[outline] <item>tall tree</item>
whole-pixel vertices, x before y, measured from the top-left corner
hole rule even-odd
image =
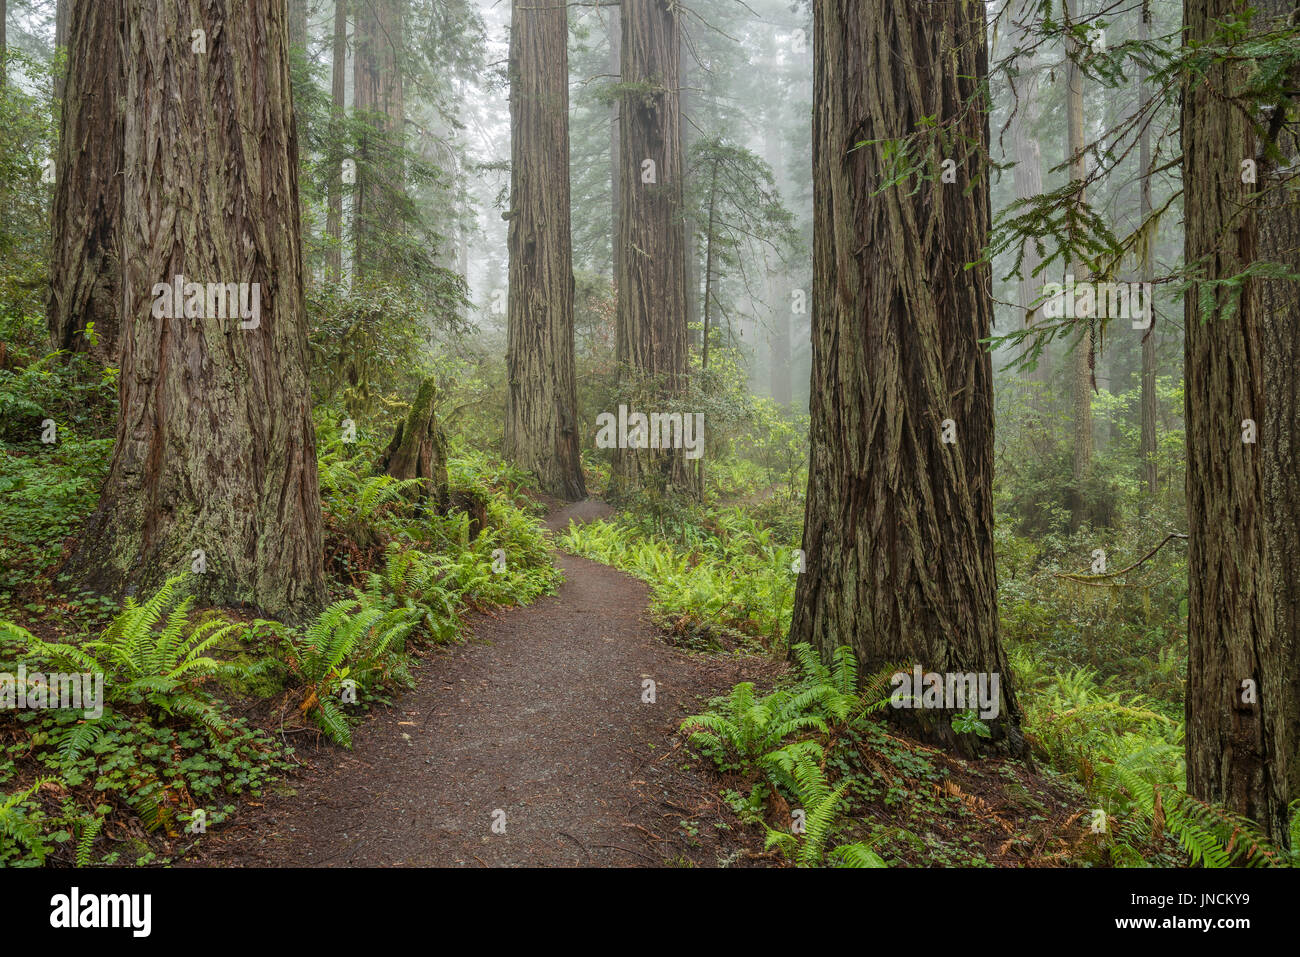
[[[1080,328],[1070,369],[1071,392],[1073,403],[1073,435],[1071,511],[1071,527],[1077,529],[1083,524],[1086,501],[1085,489],[1092,462],[1094,446],[1092,409],[1094,346],[1094,316],[1077,320]],[[1071,32],[1067,39],[1068,55],[1067,78],[1067,143],[1070,179],[1076,185],[1072,203],[1081,208],[1086,202],[1084,184],[1087,174],[1084,133],[1083,98],[1084,76],[1081,63],[1085,48],[1075,33]],[[1080,252],[1077,237],[1071,237],[1076,249],[1070,259],[1069,268],[1077,283],[1088,280],[1090,271]],[[1077,0],[1065,0],[1066,17],[1070,27],[1076,26]]]
[[[670,0],[625,0],[621,7],[620,206],[618,249],[619,267],[616,353],[625,386],[650,387],[649,401],[665,407],[686,392],[687,380],[686,240],[682,206],[682,158],[679,103],[679,7]],[[682,449],[641,449],[615,449],[612,480],[616,490],[643,486],[652,476],[663,485],[689,491],[694,485]]]
[[[1031,28],[1038,6],[1037,0],[1018,0],[1014,7],[1009,31],[1013,50],[1026,50],[1009,71],[1012,102],[1011,132],[1014,161],[1013,180],[1016,200],[1029,202],[1036,199],[1043,193],[1040,146],[1035,132],[1040,112],[1039,93],[1041,69]],[[1036,243],[1028,235],[1021,243],[1021,266],[1018,284],[1018,303],[1025,329],[1032,328],[1041,316],[1041,306],[1035,304],[1041,297],[1043,277],[1034,275],[1041,262]],[[1044,346],[1031,377],[1033,381],[1043,383],[1050,379],[1050,354]]]
[[[304,51],[308,42],[308,0],[288,0],[289,6],[289,41],[291,49]]]
[[[619,155],[621,134],[619,119],[621,97],[611,97],[609,106],[610,120],[611,203],[612,243],[611,258],[612,278],[617,283],[619,276],[619,255],[621,184],[622,169]],[[621,19],[620,6],[615,4],[608,7],[609,23],[609,70],[615,82],[621,82]]]
[[[0,90],[7,83],[7,74],[5,62],[7,50],[7,0],[0,0]]]
[[[510,35],[511,191],[508,234],[509,272],[505,445],[508,456],[519,465],[533,471],[546,492],[570,501],[585,498],[578,433],[574,345],[574,283],[571,258],[568,105],[568,18],[565,0],[514,0]]]
[[[1155,320],[1154,299],[1146,303],[1151,315],[1150,327],[1143,332],[1140,379],[1140,431],[1139,452],[1141,476],[1144,491],[1143,510],[1155,499],[1158,487],[1158,474],[1156,453],[1157,407],[1156,384]],[[1140,222],[1146,225],[1152,213],[1152,185],[1150,133],[1152,94],[1145,62],[1139,64],[1141,131],[1139,136]],[[1153,283],[1155,267],[1155,228],[1144,228],[1139,256],[1142,282]],[[1137,38],[1144,46],[1148,41],[1151,18],[1149,0],[1142,0]]]
[[[56,0],[55,17],[55,46],[56,54],[67,56],[69,44],[69,24],[73,0]],[[55,73],[54,90],[55,98],[61,101],[65,95],[66,73],[67,66],[65,62],[62,69]]]
[[[353,91],[355,112],[372,126],[360,145],[354,206],[355,272],[359,275],[384,259],[386,234],[391,227],[394,206],[405,193],[404,154],[405,105],[403,68],[404,0],[366,0],[356,8]]]
[[[1184,170],[1185,262],[1199,280],[1184,298],[1186,477],[1188,529],[1188,675],[1186,691],[1186,756],[1188,792],[1254,819],[1275,842],[1285,843],[1288,826],[1284,758],[1279,717],[1285,682],[1270,576],[1264,456],[1258,444],[1276,441],[1276,435],[1251,431],[1266,423],[1265,372],[1258,293],[1241,275],[1257,258],[1257,214],[1249,198],[1256,187],[1243,182],[1241,161],[1255,157],[1256,139],[1249,114],[1221,93],[1242,88],[1248,65],[1224,56],[1187,77],[1182,92],[1181,132]],[[1184,42],[1192,47],[1223,41],[1217,32],[1247,9],[1242,0],[1184,0]]]
[[[346,107],[345,97],[348,9],[347,0],[335,0],[334,17],[334,29],[332,41],[330,143],[335,146],[340,143]],[[342,278],[343,175],[342,170],[343,155],[336,155],[330,173],[326,225],[327,247],[325,260],[327,273],[336,281]]]
[[[765,250],[766,285],[771,326],[768,336],[769,358],[769,389],[774,401],[784,407],[792,402],[791,361],[791,303],[789,293],[788,265],[781,257]],[[775,184],[781,191],[785,189],[788,178],[785,167],[785,155],[780,142],[785,100],[780,54],[774,53],[772,58],[773,74],[780,79],[782,94],[774,97],[769,105],[769,114],[764,127],[764,141],[763,158],[772,169]]]
[[[993,408],[991,356],[980,343],[989,333],[993,313],[989,266],[980,262],[991,219],[987,166],[988,120],[977,100],[987,72],[984,7],[975,3],[926,5],[924,11],[888,0],[814,0],[814,90],[813,135],[814,222],[810,466],[803,546],[807,562],[797,585],[790,642],[811,642],[827,659],[838,645],[851,645],[866,671],[910,661],[930,671],[999,674],[1001,707],[992,732],[1021,750],[1016,703],[998,631],[992,513]],[[942,184],[937,176],[880,190],[893,168],[889,146],[938,123],[945,142],[975,144],[962,159],[957,184]],[[923,735],[956,743],[947,712],[909,711]],[[925,139],[927,161],[937,172],[944,155]],[[890,49],[889,69],[882,70],[875,52]]]
[[[693,73],[691,52],[684,29],[678,29],[679,56],[679,102],[681,138],[681,151],[684,158],[682,182],[683,197],[691,190],[692,171],[689,160],[694,143],[699,139],[699,124],[703,118],[699,112],[700,107],[699,98],[692,89]],[[685,263],[687,346],[689,352],[693,327],[700,322],[700,257],[693,239],[692,231],[688,224],[685,240]],[[697,480],[703,482],[702,473]]]
[[[92,351],[109,364],[116,364],[121,303],[121,262],[119,258],[123,179],[120,173],[123,156],[123,68],[118,47],[125,0],[77,0],[68,4],[67,65],[52,213],[52,249],[47,319],[54,348],[71,351]],[[84,334],[92,323],[94,343]]]
[[[295,615],[320,602],[324,595],[321,513],[307,375],[307,343],[298,216],[298,151],[291,94],[286,0],[179,7],[171,0],[126,0],[122,39],[123,99],[143,121],[124,124],[121,254],[124,274],[119,418],[109,472],[97,510],[89,521],[72,568],[93,587],[112,592],[153,586],[168,575],[193,569],[201,599],[215,603],[244,603],[272,614]],[[162,283],[210,283],[172,295]],[[79,101],[86,91],[70,87],[70,100]],[[215,284],[248,284],[240,291]]]
[[[1266,513],[1275,625],[1283,655],[1286,702],[1281,720],[1287,771],[1287,797],[1300,797],[1300,576],[1293,573],[1300,565],[1300,435],[1296,434],[1300,417],[1300,355],[1300,281],[1286,279],[1261,279],[1258,284],[1264,369],[1265,418],[1261,426]],[[1279,139],[1259,158],[1259,260],[1284,266],[1292,275],[1300,275],[1300,202],[1295,187],[1296,168],[1300,167],[1300,139],[1293,134],[1297,103],[1284,97],[1271,109],[1283,111],[1276,124]],[[1257,32],[1297,28],[1300,11],[1290,0],[1256,0],[1260,20],[1255,25]],[[1266,130],[1275,128],[1272,115],[1262,124]]]

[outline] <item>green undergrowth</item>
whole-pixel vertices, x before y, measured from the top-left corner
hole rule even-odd
[[[1084,833],[1073,822],[1084,803],[1083,788],[1054,773],[1029,774],[1019,762],[993,757],[969,762],[894,734],[883,719],[889,702],[890,668],[860,680],[850,648],[838,648],[828,669],[806,644],[794,647],[797,670],[773,691],[760,695],[750,682],[710,702],[707,712],[687,718],[682,725],[695,754],[717,774],[717,789],[741,825],[761,829],[768,859],[797,866],[993,866],[1006,863],[1065,861]]]
[[[53,353],[39,357],[30,354],[22,368],[4,368],[0,362],[0,499],[5,504],[0,510],[0,608],[17,608],[33,616],[46,613],[49,588],[40,580],[61,558],[66,542],[93,510],[111,456],[111,426],[116,413],[116,369],[98,369],[86,356]],[[8,361],[16,362],[29,321],[0,320],[0,342],[16,349]]]
[[[572,526],[557,542],[563,550],[622,569],[648,582],[652,595],[652,616],[677,643],[704,650],[732,649],[739,647],[782,648],[789,629],[796,578],[796,548],[757,523],[742,507],[710,509],[698,524],[680,524],[673,539],[662,538],[654,529],[628,518]]]
[[[71,610],[58,634],[35,634],[19,621],[0,620],[0,674],[103,674],[103,713],[94,717],[81,709],[34,707],[0,710],[0,865],[156,863],[182,853],[235,811],[239,798],[258,795],[291,764],[293,749],[285,735],[297,729],[315,730],[336,744],[350,747],[352,726],[370,706],[413,684],[412,661],[422,648],[462,641],[468,612],[528,602],[554,590],[561,579],[524,475],[483,454],[454,453],[449,464],[451,491],[466,506],[439,514],[411,496],[412,484],[373,474],[371,449],[324,445],[320,465],[327,537],[356,562],[333,581],[329,605],[302,625],[239,617],[219,609],[195,609],[192,576],[179,574],[141,602],[79,604],[83,599],[51,592],[45,603]]]
[[[0,788],[17,781],[19,789],[6,795],[0,819],[0,864],[90,863],[149,863],[155,859],[154,846],[133,831],[175,838],[221,822],[233,809],[234,795],[259,792],[285,766],[285,750],[273,736],[236,714],[214,691],[220,676],[251,673],[256,667],[221,662],[212,654],[244,627],[211,612],[195,613],[180,578],[171,580],[142,604],[129,599],[107,628],[91,641],[45,641],[11,622],[0,622],[0,670],[11,676],[6,707],[17,705],[16,685],[25,668],[28,707],[3,712],[4,761],[0,766]],[[51,674],[102,675],[102,702],[80,700],[81,708],[54,708],[41,684],[55,685]],[[111,851],[97,840],[107,825],[119,840]]]
[[[1269,845],[1253,824],[1225,810],[1187,795],[1183,717],[1170,705],[1135,692],[1120,691],[1100,682],[1095,671],[1082,667],[1058,674],[1023,652],[1012,652],[1011,662],[1023,715],[1022,727],[1037,756],[1078,781],[1088,793],[1087,826],[1099,849],[1098,860],[1118,866],[1180,866],[1189,863],[1206,867],[1292,865],[1295,858]],[[1293,805],[1291,833],[1300,829],[1300,806]]]
[[[830,782],[825,769],[833,731],[854,727],[889,700],[879,696],[880,682],[869,682],[867,691],[858,691],[856,662],[850,648],[838,648],[832,668],[825,667],[807,644],[796,647],[800,675],[790,685],[760,696],[751,682],[741,682],[727,695],[712,700],[708,711],[685,719],[680,726],[700,755],[734,780],[723,793],[743,822],[764,827],[766,849],[801,867],[825,866],[882,867],[885,863],[874,849],[875,840],[844,840],[847,781]]]

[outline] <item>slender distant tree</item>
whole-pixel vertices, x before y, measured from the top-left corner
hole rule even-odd
[[[7,50],[7,0],[0,0],[0,90],[7,83],[7,75],[5,61]]]
[[[126,0],[122,42],[123,100],[145,121],[124,125],[121,261],[124,265],[119,417],[109,475],[71,567],[90,586],[112,593],[152,587],[171,574],[191,571],[202,601],[246,605],[277,616],[302,614],[324,598],[321,514],[307,372],[307,343],[298,212],[298,149],[292,108],[286,2],[178,5],[172,0]],[[205,284],[175,297],[165,287],[179,283]]]
[[[386,260],[389,232],[393,227],[394,211],[405,193],[404,146],[405,103],[403,65],[405,0],[365,0],[356,7],[353,93],[355,111],[370,127],[360,144],[354,207],[355,271],[358,276]]]
[[[1021,751],[1017,706],[998,629],[993,541],[993,408],[991,356],[980,341],[988,336],[993,314],[990,267],[980,261],[990,226],[987,116],[978,100],[987,71],[984,6],[977,3],[910,5],[887,0],[814,0],[814,86],[813,135],[814,222],[810,465],[803,546],[806,564],[797,584],[790,642],[810,642],[827,659],[838,645],[851,645],[865,672],[915,662],[927,671],[998,674],[1000,713],[989,721],[992,736]],[[882,189],[898,151],[889,147],[908,137],[925,145],[923,164],[936,175]],[[952,711],[898,710],[932,740],[967,745],[951,728]],[[971,144],[957,155],[958,183],[941,183],[938,139],[927,135],[934,123],[943,131],[942,143]],[[876,55],[891,50],[887,70]]]
[[[1220,57],[1187,76],[1182,93],[1181,133],[1183,154],[1185,233],[1184,261],[1198,281],[1184,294],[1186,474],[1188,533],[1188,673],[1186,691],[1186,760],[1188,793],[1252,818],[1275,843],[1287,842],[1286,764],[1280,715],[1287,681],[1275,618],[1268,543],[1266,455],[1260,447],[1279,438],[1260,428],[1270,423],[1258,291],[1241,274],[1259,258],[1257,213],[1250,199],[1257,187],[1243,182],[1241,162],[1256,158],[1257,138],[1249,113],[1221,94],[1242,88],[1249,66],[1238,58]],[[1248,9],[1243,0],[1184,0],[1184,41],[1190,48],[1223,41],[1217,32]],[[1294,337],[1294,321],[1288,316],[1288,337]],[[1277,569],[1294,577],[1294,568]]]
[[[71,13],[71,7],[75,0],[56,0],[55,15],[55,46],[56,54],[62,54],[65,58],[68,54],[69,38],[69,24]],[[64,95],[67,72],[65,63],[62,67],[56,70],[54,80],[54,93],[56,99],[62,101]]]
[[[1083,524],[1086,508],[1086,486],[1092,463],[1094,448],[1092,404],[1094,373],[1094,316],[1076,320],[1080,328],[1069,370],[1073,403],[1072,486],[1070,498],[1072,528],[1077,529]],[[1085,50],[1076,33],[1072,32],[1067,39],[1069,54],[1066,72],[1067,86],[1067,146],[1069,157],[1069,177],[1077,187],[1071,202],[1082,208],[1086,201],[1084,186],[1087,170],[1085,150],[1083,93],[1084,75],[1081,65]],[[1078,249],[1079,237],[1071,236],[1076,252],[1070,257],[1069,268],[1077,283],[1090,280],[1090,270]],[[1066,19],[1071,26],[1076,24],[1077,0],[1065,0]]]
[[[770,393],[774,401],[784,407],[792,402],[791,359],[791,303],[789,294],[788,265],[778,256],[768,250],[765,254],[766,282],[771,326],[768,333],[769,361],[768,377]],[[774,103],[771,115],[765,125],[763,158],[773,171],[774,184],[785,185],[784,153],[779,144],[781,114],[778,106]]]
[[[308,41],[308,0],[289,0],[289,41],[291,49],[305,51]]]
[[[1155,328],[1154,300],[1148,304],[1151,311],[1151,326],[1143,333],[1140,378],[1140,436],[1139,453],[1141,477],[1144,491],[1143,509],[1154,500],[1158,490],[1157,447],[1157,418]],[[1150,119],[1143,121],[1139,139],[1139,207],[1140,221],[1145,224],[1152,215],[1152,184],[1150,134]],[[1155,226],[1145,229],[1138,249],[1143,283],[1153,283],[1155,270]],[[1145,118],[1150,116],[1152,96],[1146,65],[1139,65],[1140,111]],[[1149,0],[1143,0],[1139,16],[1138,39],[1143,44],[1148,42],[1151,17]]]
[[[534,471],[544,491],[567,500],[585,499],[586,491],[581,468],[574,363],[574,283],[571,260],[568,107],[568,18],[565,0],[513,0],[509,62],[511,122],[511,192],[508,233],[509,271],[505,444],[507,455],[522,467]]]
[[[610,151],[612,238],[611,261],[613,282],[617,282],[619,275],[618,259],[619,255],[621,184],[621,166],[619,154],[621,136],[619,119],[620,97],[611,97],[609,106],[610,122]],[[607,14],[609,18],[609,69],[614,82],[619,82],[621,77],[621,21],[619,4],[608,6]]]
[[[123,105],[123,66],[120,59],[119,42],[125,0],[72,0],[68,3],[67,64],[52,212],[52,248],[47,320],[55,349],[94,353],[106,363],[116,365],[122,290],[119,248],[122,209]],[[93,325],[91,337],[85,331]]]
[[[1038,58],[1031,28],[1039,5],[1036,0],[1018,0],[1012,7],[1009,28],[1010,44],[1013,50],[1023,50],[1008,74],[1012,101],[1011,133],[1015,166],[1013,172],[1015,194],[1017,201],[1032,202],[1043,193],[1040,146],[1035,132],[1040,113],[1039,90],[1042,67]],[[1034,275],[1042,261],[1032,237],[1026,236],[1020,245],[1021,263],[1018,285],[1018,303],[1024,328],[1031,329],[1041,316],[1043,275]],[[1045,346],[1031,375],[1033,381],[1044,383],[1050,380],[1051,366],[1050,355]]]
[[[670,0],[627,0],[621,5],[620,204],[617,262],[619,268],[616,350],[624,396],[635,403],[634,391],[644,397],[639,401],[660,407],[640,411],[665,411],[685,394],[688,383],[685,224],[683,216],[683,172],[679,101],[679,6]],[[612,478],[615,493],[653,484],[690,491],[694,480],[681,449],[615,449]]]
[[[348,16],[348,0],[334,0],[334,30],[332,40],[330,139],[332,146],[337,146],[340,142],[346,108],[345,96]],[[343,178],[342,163],[345,158],[341,154],[335,156],[329,179],[326,226],[327,246],[326,257],[326,271],[335,281],[342,278],[343,247]]]

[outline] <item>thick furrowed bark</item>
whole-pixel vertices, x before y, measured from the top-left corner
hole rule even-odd
[[[246,604],[270,613],[294,615],[320,602],[324,594],[320,506],[306,370],[306,336],[298,223],[297,141],[293,123],[284,0],[265,5],[217,0],[182,9],[165,0],[128,0],[123,50],[126,101],[122,260],[125,264],[120,417],[108,480],[73,565],[86,582],[106,592],[151,588],[168,575],[191,570],[194,550],[205,552],[206,572],[194,578],[203,601]],[[240,318],[156,318],[153,287],[180,275],[190,282],[260,284],[260,315],[257,328],[240,329]],[[196,28],[206,31],[206,53],[192,53],[190,37]]]
[[[1297,433],[1300,411],[1300,283],[1291,280],[1263,279],[1259,281],[1259,308],[1264,364],[1265,419],[1261,426],[1266,514],[1276,637],[1281,650],[1285,701],[1279,725],[1286,761],[1286,798],[1300,797],[1300,576],[1294,573],[1300,566],[1300,437]],[[1259,217],[1259,260],[1282,264],[1293,273],[1300,273],[1300,197],[1285,184],[1290,175],[1269,167],[1258,185],[1262,195]],[[1262,16],[1255,29],[1277,28],[1290,18],[1294,5],[1288,0],[1261,0],[1256,4]],[[1300,140],[1284,132],[1278,146],[1290,167],[1300,160]]]
[[[1286,843],[1285,757],[1278,741],[1284,672],[1275,623],[1265,515],[1264,445],[1276,438],[1262,431],[1256,443],[1243,442],[1243,419],[1265,424],[1265,383],[1257,290],[1248,282],[1236,289],[1218,287],[1212,312],[1204,316],[1199,307],[1200,288],[1189,289],[1184,300],[1189,603],[1186,708],[1187,783],[1190,794],[1253,818],[1274,841]],[[1186,205],[1185,261],[1209,280],[1236,276],[1257,259],[1257,217],[1248,198],[1256,187],[1241,183],[1241,161],[1255,156],[1256,143],[1247,117],[1216,91],[1239,87],[1245,66],[1217,64],[1183,90],[1182,130]],[[1183,6],[1188,42],[1206,41],[1215,35],[1217,24],[1243,8],[1236,0],[1190,0]],[[1244,692],[1243,682],[1254,682],[1253,702]]]
[[[587,497],[580,461],[574,362],[574,284],[571,260],[568,107],[567,9],[560,0],[516,0],[513,10],[510,63],[512,136],[512,187],[508,242],[510,255],[505,444],[507,455],[520,466],[533,470],[546,493],[575,501]]]
[[[992,535],[992,360],[979,341],[990,329],[992,310],[989,267],[964,268],[978,259],[990,224],[989,194],[982,151],[961,160],[958,184],[925,181],[909,196],[910,184],[873,195],[887,172],[882,147],[858,143],[898,138],[918,130],[922,115],[957,124],[949,140],[988,144],[986,119],[968,105],[986,68],[983,14],[977,4],[944,4],[917,9],[883,0],[819,0],[815,3],[813,364],[811,386],[811,455],[804,544],[807,567],[797,586],[791,642],[811,641],[825,656],[842,643],[853,646],[865,671],[916,661],[929,671],[998,673],[1001,686],[1001,717],[992,725],[1019,749],[1016,706],[998,633]],[[924,729],[938,740],[955,740],[945,712]],[[945,419],[954,420],[957,444],[942,442]],[[941,155],[927,158],[937,170]]]
[[[679,24],[676,6],[665,0],[626,0],[621,9],[621,83],[636,86],[623,94],[620,110],[621,208],[617,246],[618,280],[617,358],[628,388],[640,391],[642,396],[627,395],[628,402],[644,412],[666,411],[687,392],[686,236],[682,212],[682,163],[679,99]],[[682,450],[619,449],[615,453],[611,481],[616,490],[629,490],[655,481],[677,489],[692,490],[694,482]],[[647,159],[654,164],[654,183],[642,182]]]
[[[55,349],[93,353],[108,365],[117,365],[121,302],[121,270],[118,245],[122,210],[123,88],[119,46],[125,6],[124,0],[73,3],[68,13],[68,54],[52,220],[51,282],[47,316],[52,342]],[[97,344],[92,346],[84,331],[92,323]]]

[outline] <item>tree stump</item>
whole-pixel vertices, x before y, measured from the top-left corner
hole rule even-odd
[[[421,383],[415,400],[406,418],[398,424],[393,438],[383,455],[380,464],[382,471],[398,479],[423,479],[418,488],[417,499],[441,513],[445,513],[449,503],[449,482],[447,468],[447,443],[434,410],[436,391],[434,380],[430,377]]]

